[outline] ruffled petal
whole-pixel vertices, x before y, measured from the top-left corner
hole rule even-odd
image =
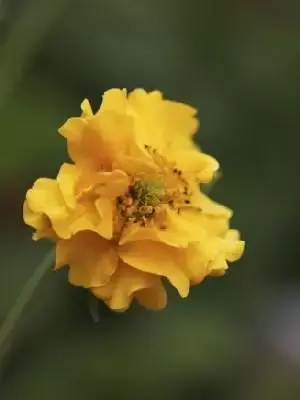
[[[193,151],[189,151],[183,152],[178,154],[178,164],[179,168],[185,171],[190,174],[194,174],[195,178],[201,183],[209,183],[214,177],[219,168],[219,164],[217,160],[210,156],[200,152],[198,149]]]
[[[201,210],[202,214],[209,216],[218,217],[223,217],[227,219],[230,219],[232,215],[232,210],[212,200],[198,189],[196,187],[193,191],[193,194],[191,198],[191,202],[195,207],[197,209]]]
[[[43,230],[47,228],[49,224],[49,220],[45,215],[36,213],[34,212],[30,209],[27,201],[25,201],[23,205],[23,218],[25,223],[30,226],[36,229],[37,230]]]
[[[165,308],[167,301],[167,293],[160,279],[156,277],[152,276],[152,281],[156,282],[152,287],[146,288],[141,290],[136,293],[136,298],[139,303],[146,308],[153,310],[157,310]]]
[[[218,250],[216,257],[211,261],[210,265],[211,275],[223,275],[228,267],[227,261],[233,262],[239,259],[242,255],[244,251],[245,242],[239,240],[239,232],[236,230],[229,230],[224,238],[216,240],[215,245]]]
[[[110,308],[116,311],[124,311],[128,309],[134,297],[145,306],[152,309],[156,309],[163,308],[166,304],[166,293],[161,283],[159,278],[141,271],[135,269],[121,262],[116,272],[108,284],[98,288],[92,288],[91,291],[97,297],[103,299]]]
[[[32,211],[38,214],[43,214],[47,215],[51,219],[62,219],[68,217],[68,211],[63,197],[55,180],[46,178],[39,178],[34,184],[33,188],[28,190],[26,195],[26,199],[29,207]]]
[[[185,266],[188,276],[192,284],[199,284],[205,277],[211,273],[211,269],[210,262],[217,256],[218,250],[215,245],[215,241],[213,241],[208,238],[204,241],[190,244],[188,248],[185,251],[185,260],[186,258]]]
[[[175,210],[167,209],[163,227],[158,224],[149,225],[151,226],[142,227],[137,224],[131,223],[128,227],[124,229],[122,236],[119,243],[121,245],[132,242],[137,241],[150,240],[164,243],[170,246],[181,248],[187,247],[190,242],[200,240],[205,234],[201,226],[191,219],[187,219],[184,214],[178,214]]]
[[[75,166],[70,164],[64,163],[61,167],[57,177],[57,183],[66,205],[71,209],[74,209],[76,206],[76,202],[75,189],[78,177],[78,171]]]
[[[226,259],[231,262],[233,262],[241,258],[242,255],[244,251],[245,246],[245,242],[240,240],[240,234],[238,230],[230,229],[227,233],[224,240],[224,249],[226,253]]]
[[[122,89],[111,89],[104,92],[104,93],[102,97],[102,103],[100,108],[98,112],[113,111],[121,114],[125,114],[126,113],[127,103],[127,94],[126,89],[120,90]]]
[[[168,151],[170,145],[182,137],[186,137],[190,138],[198,128],[198,122],[195,117],[196,110],[188,105],[163,99],[162,93],[155,91],[148,93],[142,89],[137,89],[128,94],[129,113],[134,116],[135,123],[136,139],[141,145],[146,144],[152,146],[158,150],[163,152]]]
[[[108,239],[112,239],[113,235],[113,205],[111,200],[106,198],[100,198],[95,201],[95,206],[99,214],[100,218],[100,222],[97,228],[97,232],[102,236]]]
[[[119,252],[121,259],[126,263],[139,270],[167,278],[174,287],[176,287],[179,293],[182,297],[186,297],[189,292],[189,280],[184,270],[184,258],[181,250],[166,245],[162,243],[147,241],[140,241],[138,242],[134,242],[120,247]]]
[[[98,172],[92,175],[91,176],[91,187],[93,187],[93,192],[100,196],[104,196],[109,198],[114,199],[118,196],[124,194],[128,189],[130,182],[129,176],[122,170],[117,169],[110,172]]]
[[[87,118],[92,116],[93,114],[93,112],[90,103],[88,99],[84,99],[82,102],[80,107],[82,111],[81,118]]]
[[[56,269],[69,264],[69,281],[74,285],[88,288],[100,286],[106,284],[117,268],[118,256],[114,248],[109,241],[102,239],[98,235],[91,232],[81,232],[74,236],[68,240],[59,240],[56,249]]]

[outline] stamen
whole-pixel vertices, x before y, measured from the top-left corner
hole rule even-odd
[[[153,223],[163,230],[167,229],[166,220],[166,211],[168,207],[176,210],[179,215],[182,208],[191,206],[189,186],[188,182],[185,178],[182,171],[175,164],[170,162],[158,153],[157,150],[146,144],[144,147],[158,167],[157,173],[153,176],[146,176],[138,173],[132,180],[132,184],[130,185],[126,194],[117,198],[117,205],[121,216],[125,219],[125,223],[129,222],[138,223],[143,227]]]

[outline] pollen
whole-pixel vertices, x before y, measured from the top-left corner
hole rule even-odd
[[[165,190],[164,184],[162,180],[150,180],[135,179],[132,185],[129,186],[127,193],[123,196],[119,196],[117,199],[117,204],[119,208],[121,216],[125,218],[125,222],[141,223],[139,225],[143,227],[154,221],[155,216],[157,218],[162,210],[162,204],[164,204]]]
[[[131,186],[130,191],[132,198],[136,201],[142,206],[155,206],[159,204],[165,195],[165,191],[164,184],[162,180],[138,180],[135,184]]]

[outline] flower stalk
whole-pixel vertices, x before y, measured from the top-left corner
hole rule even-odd
[[[41,280],[45,274],[50,268],[53,262],[54,258],[54,251],[52,248],[45,256],[41,263],[38,265],[23,287],[13,306],[9,312],[0,329],[0,360],[2,359],[7,348],[8,341],[13,334],[15,327],[23,312],[27,304],[28,304]]]

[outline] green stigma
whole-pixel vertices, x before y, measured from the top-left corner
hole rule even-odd
[[[135,183],[132,187],[130,191],[132,196],[141,206],[143,205],[147,206],[148,205],[154,206],[158,205],[165,194],[165,190],[164,186],[163,181],[159,180],[142,180]]]

